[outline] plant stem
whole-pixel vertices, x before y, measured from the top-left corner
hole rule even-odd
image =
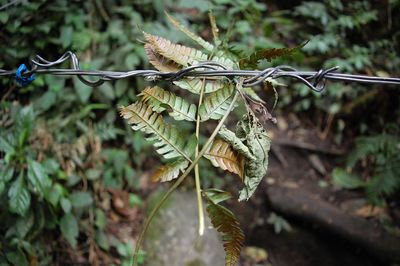
[[[197,199],[198,211],[198,221],[199,225],[198,232],[201,237],[204,233],[204,229],[205,229],[203,204],[201,194],[201,188],[200,177],[199,166],[200,165],[196,164],[194,169],[195,175],[195,182]],[[196,132],[195,132],[197,139],[197,143],[195,152],[195,156],[196,158],[199,154],[199,148],[200,126],[200,114],[199,109],[201,104],[203,100],[205,85],[205,80],[203,77],[203,80],[197,109],[196,126]]]
[[[193,161],[185,171],[170,188],[164,195],[162,198],[152,210],[149,215],[144,225],[144,227],[138,239],[133,256],[134,256],[133,261],[133,266],[137,266],[138,254],[144,238],[145,233],[146,233],[151,222],[157,212],[163,204],[168,198],[171,194],[184,180],[197,164],[200,159],[205,153],[215,138],[226,119],[232,110],[234,106],[238,96],[238,92],[236,92],[232,101],[229,107],[224,115],[211,135],[208,139],[199,153]]]

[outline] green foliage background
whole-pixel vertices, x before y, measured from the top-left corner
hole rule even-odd
[[[106,251],[114,250],[126,266],[132,250],[131,245],[105,236],[106,218],[100,203],[107,188],[125,189],[130,192],[131,203],[140,205],[143,194],[137,178],[150,167],[149,150],[141,135],[130,130],[117,115],[117,106],[129,104],[146,85],[143,79],[119,80],[94,88],[84,85],[75,78],[60,78],[42,75],[31,85],[25,88],[17,88],[13,80],[0,79],[0,236],[0,265],[27,265],[37,260],[40,265],[51,265],[56,258],[54,250],[61,245],[58,241],[60,235],[75,249],[88,239],[94,239],[99,247]],[[321,2],[279,1],[268,1],[268,5],[261,1],[230,0],[198,1],[125,1],[121,0],[65,1],[38,1],[23,1],[0,12],[0,35],[1,41],[0,68],[15,68],[37,54],[49,59],[55,59],[68,50],[76,52],[81,61],[81,68],[117,70],[150,68],[142,44],[142,31],[165,37],[175,42],[194,44],[167,23],[164,12],[166,10],[206,39],[212,39],[207,13],[212,8],[221,32],[226,32],[226,50],[248,54],[257,49],[296,46],[309,39],[308,44],[292,58],[260,63],[259,68],[286,63],[306,70],[339,65],[344,72],[399,76],[400,22],[397,16],[400,10],[400,0],[372,4],[368,1],[355,1],[325,0]],[[329,83],[324,94],[315,94],[302,85],[288,83],[288,87],[279,88],[278,114],[296,110],[301,117],[309,117],[315,121],[330,115],[336,116],[332,133],[338,145],[361,135],[376,135],[376,146],[349,159],[355,167],[355,162],[367,158],[374,161],[377,167],[371,180],[361,180],[360,187],[365,186],[373,201],[382,203],[382,195],[390,195],[399,187],[398,168],[386,167],[391,174],[381,175],[383,165],[398,165],[399,133],[400,113],[398,88],[355,84]],[[222,182],[208,177],[210,183]],[[360,138],[357,147],[361,147],[364,138]],[[273,99],[272,91],[264,96]]]

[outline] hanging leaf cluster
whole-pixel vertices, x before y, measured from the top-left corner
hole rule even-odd
[[[194,94],[204,93],[204,100],[198,107],[194,104],[170,91],[157,86],[148,87],[139,94],[139,100],[134,104],[121,108],[121,115],[132,125],[132,129],[141,131],[148,135],[147,139],[153,141],[158,153],[168,160],[167,164],[155,171],[152,180],[164,182],[175,179],[188,167],[197,144],[196,137],[180,130],[175,126],[166,122],[163,117],[166,113],[175,120],[179,121],[183,120],[196,123],[197,117],[203,122],[209,120],[220,120],[232,102],[235,86],[229,79],[215,78],[203,79],[186,77],[172,83],[178,87]],[[212,61],[223,65],[228,69],[237,69],[238,65],[220,52],[215,52],[215,46],[190,31],[173,18],[167,14],[172,24],[183,32],[204,48],[204,52],[193,48],[173,43],[167,39],[144,32],[145,41],[145,51],[151,64],[159,71],[172,72],[207,61]]]
[[[268,154],[271,142],[262,125],[254,115],[250,114],[244,116],[238,123],[235,133],[224,127],[219,132],[219,138],[213,144],[209,153],[214,154],[222,150],[217,156],[212,157],[207,154],[213,165],[237,174],[241,177],[245,187],[239,192],[239,201],[248,200],[253,194],[267,172],[268,164]],[[224,149],[218,148],[223,146]]]
[[[239,194],[239,201],[249,199],[255,191],[262,179],[266,174],[268,166],[268,154],[270,147],[270,140],[253,110],[256,105],[258,110],[264,108],[264,102],[252,88],[241,88],[238,83],[223,77],[207,77],[203,78],[189,77],[184,77],[172,83],[178,88],[198,96],[201,100],[196,104],[190,102],[190,97],[181,97],[172,90],[168,90],[157,86],[148,87],[141,92],[136,102],[126,107],[122,107],[120,112],[135,131],[141,131],[146,134],[146,138],[152,142],[157,151],[167,162],[153,173],[152,180],[163,182],[174,180],[193,163],[195,151],[199,148],[198,140],[195,135],[178,128],[175,124],[181,121],[186,121],[199,124],[209,120],[220,120],[227,112],[230,107],[239,104],[232,102],[236,93],[241,95],[248,112],[238,123],[234,132],[222,126],[217,136],[204,155],[214,166],[230,172],[239,176],[243,183],[243,187]],[[227,69],[239,69],[239,64],[231,60],[230,53],[219,50],[219,45],[223,43],[220,38],[215,19],[210,12],[210,17],[214,41],[213,45],[195,34],[167,14],[169,21],[200,46],[203,50],[176,44],[164,38],[144,32],[145,43],[144,47],[150,63],[159,71],[168,72],[176,72],[184,68],[211,61],[222,65]],[[244,237],[238,222],[232,212],[218,203],[227,198],[226,193],[214,190],[203,194],[207,200],[207,211],[215,228],[222,234],[226,256],[226,265],[234,265],[238,260]],[[274,49],[266,51],[259,51],[248,58],[240,61],[242,65],[251,66],[258,62],[262,57],[268,60],[280,56],[290,54],[299,47],[288,49]],[[273,85],[270,81],[266,81],[269,86]],[[173,119],[164,119],[167,115]]]

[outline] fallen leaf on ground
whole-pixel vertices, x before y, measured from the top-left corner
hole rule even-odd
[[[380,217],[385,215],[385,209],[371,205],[367,205],[357,209],[354,213],[355,215],[366,218],[376,217]]]
[[[248,246],[250,247],[245,247],[243,251],[243,255],[247,261],[248,260],[249,260],[254,263],[258,263],[266,261],[268,258],[268,254],[266,250],[262,249],[263,248]]]

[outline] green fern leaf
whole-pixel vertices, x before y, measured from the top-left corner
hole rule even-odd
[[[206,41],[202,38],[189,30],[173,17],[166,13],[167,17],[172,24],[178,29],[201,46],[207,51],[207,52],[215,54],[214,55],[210,61],[213,61],[221,64],[230,69],[236,69],[239,67],[236,63],[226,56],[226,54],[221,51],[215,51],[215,47],[210,43]],[[216,28],[215,17],[213,21],[213,16],[210,16],[211,20],[210,21],[212,25],[212,29],[214,37],[216,37],[217,27]]]
[[[206,41],[202,38],[189,30],[189,29],[184,26],[176,19],[170,15],[166,12],[165,13],[169,21],[178,29],[185,34],[190,38],[201,46],[206,50],[210,52],[211,52],[214,50],[214,46],[210,43]]]
[[[197,94],[200,94],[201,90],[203,86],[203,79],[195,78],[186,78],[180,81],[176,81],[173,83],[183,89],[185,89]],[[214,80],[210,79],[204,79],[205,84],[204,87],[204,92],[207,93],[211,93],[216,91],[224,87],[226,82],[226,81],[215,79]]]
[[[124,119],[127,119],[129,124],[132,124],[132,129],[142,131],[150,135],[147,139],[151,141],[155,141],[154,145],[157,149],[157,152],[162,155],[167,159],[177,158],[182,157],[191,162],[190,156],[193,154],[197,140],[193,135],[185,145],[185,137],[181,134],[177,128],[164,122],[164,121],[161,115],[153,111],[152,108],[145,103],[141,101],[126,107],[122,107],[120,112]]]
[[[385,171],[372,177],[372,179],[367,182],[366,191],[369,199],[372,203],[377,204],[381,201],[383,196],[387,196],[392,194],[400,187],[399,174],[391,170]]]
[[[343,169],[339,168],[335,168],[332,173],[332,183],[341,188],[350,189],[357,189],[361,187],[365,187],[365,182],[359,177],[350,173],[349,173]]]
[[[224,66],[228,69],[239,69],[239,65],[226,56],[225,53],[221,52],[217,52],[217,55],[213,57],[212,57],[211,61],[218,63]]]
[[[152,179],[153,182],[158,182],[156,181],[165,182],[170,181],[177,178],[181,170],[182,172],[188,167],[189,163],[187,160],[178,159],[178,160],[169,163],[163,166],[162,166],[153,174]]]
[[[243,246],[244,238],[244,234],[240,227],[240,225],[234,214],[229,210],[223,206],[219,205],[218,202],[222,200],[219,199],[226,199],[226,193],[224,193],[223,197],[219,197],[214,190],[212,195],[209,195],[206,190],[205,194],[207,199],[207,212],[215,229],[222,234],[222,238],[224,249],[226,254],[225,261],[225,266],[235,266],[239,258],[241,249]]]
[[[196,111],[197,109],[195,105],[188,102],[182,98],[177,96],[173,93],[165,90],[157,86],[153,87],[148,87],[138,95],[142,97],[143,101],[152,107],[155,112],[159,113],[167,109],[168,106],[171,110],[170,114],[174,119],[179,120],[196,121]]]
[[[232,195],[228,192],[224,191],[220,189],[213,188],[209,188],[204,190],[203,189],[203,194],[208,198],[215,204],[219,204],[219,203],[232,198]]]
[[[203,122],[209,119],[213,119],[217,120],[221,118],[225,113],[231,103],[233,97],[234,85],[228,84],[223,88],[210,94],[205,98],[199,109],[200,117]]]
[[[172,42],[164,38],[146,33],[144,33],[145,38],[148,43],[152,46],[153,50],[164,57],[177,63],[185,67],[197,64],[200,62],[207,61],[207,55],[196,49],[172,43]]]

